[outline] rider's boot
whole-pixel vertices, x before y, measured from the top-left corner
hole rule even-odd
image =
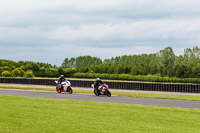
[[[58,89],[60,92],[61,90],[61,86],[62,88],[61,84]]]

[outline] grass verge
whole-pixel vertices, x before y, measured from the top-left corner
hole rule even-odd
[[[26,97],[4,96],[0,95],[0,132],[13,132],[17,133],[26,132],[73,132],[97,132],[101,133],[106,132],[122,133],[120,132],[149,133],[193,133],[200,133],[200,120],[199,118],[200,114],[200,110],[196,109],[184,109],[174,108],[160,107],[137,105],[133,105],[112,103],[108,103],[90,102],[80,101],[62,100],[52,99],[32,98]]]
[[[150,93],[134,92],[124,92],[116,91],[112,91],[112,96],[117,96],[128,97],[132,97],[149,98],[166,99],[182,100],[199,101],[200,101],[200,96],[184,95],[170,94],[166,94]],[[17,89],[30,90],[47,91],[55,92],[55,88],[41,87],[35,87],[19,86],[12,86],[4,85],[0,85],[0,88],[9,89]],[[73,89],[73,93],[88,94],[94,94],[92,89]]]

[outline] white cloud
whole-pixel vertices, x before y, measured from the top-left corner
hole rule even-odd
[[[38,27],[0,27],[0,40],[14,41],[18,42],[19,41],[33,41],[35,37],[36,38],[40,38],[38,37],[42,35],[42,33]]]
[[[16,0],[18,1],[10,0],[0,0],[0,18],[2,18],[0,23],[6,23],[6,21],[12,20],[19,21],[23,21],[17,18],[25,18],[23,19],[29,18],[34,20],[35,14],[40,17],[43,12],[47,17],[51,15],[53,22],[56,15],[62,14],[66,15],[73,14],[77,14],[83,16],[91,15],[89,17],[101,16],[107,19],[112,18],[118,18],[116,19],[125,18],[135,19],[138,18],[159,18],[183,16],[200,16],[199,4],[200,6],[200,1],[196,0],[174,0],[172,3],[167,0],[112,0],[106,1],[108,0],[86,0],[82,1],[78,0],[57,0],[59,1],[51,0],[22,0]],[[44,17],[46,16],[41,16]]]
[[[31,59],[44,61],[49,60],[53,63],[60,64],[62,59],[68,56],[76,56],[88,54],[104,58],[105,57],[115,56],[125,54],[133,54],[148,53],[152,51],[157,52],[161,49],[167,46],[172,46],[178,53],[185,48],[194,46],[199,44],[200,28],[200,1],[196,0],[175,0],[171,2],[167,0],[98,0],[56,0],[58,1],[52,0],[1,0],[0,3],[0,45],[2,49],[0,48],[1,58],[8,58],[7,53],[14,51],[18,48],[24,50],[24,52],[11,52],[16,55],[8,57],[16,60]],[[67,51],[65,57],[61,56],[60,53],[65,53]],[[103,54],[99,51],[99,47],[104,52]]]
[[[98,24],[82,25],[78,28],[72,28],[68,26],[61,26],[56,28],[55,31],[47,33],[47,38],[51,39],[55,39],[69,41],[106,41],[110,42],[115,41],[130,41],[135,42],[142,41],[140,42],[146,41],[150,42],[159,41],[165,41],[172,40],[170,41],[178,40],[176,41],[185,40],[189,40],[194,39],[198,40],[198,38],[200,35],[200,19],[190,20],[180,20],[175,19],[171,20],[157,20],[143,21],[139,21],[128,23],[103,24]]]

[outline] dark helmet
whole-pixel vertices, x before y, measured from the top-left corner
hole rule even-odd
[[[100,78],[96,78],[96,81],[100,81]]]

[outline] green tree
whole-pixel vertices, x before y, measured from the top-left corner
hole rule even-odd
[[[75,68],[76,66],[76,68],[81,67],[88,67],[102,64],[102,62],[100,58],[88,56],[80,56],[76,58]]]
[[[65,58],[65,59],[62,64],[62,67],[65,68],[71,68],[75,67],[76,60],[73,56],[71,59]]]
[[[59,75],[64,75],[64,69],[62,67],[58,67],[57,70]]]
[[[64,68],[66,69],[62,69],[64,70],[64,74],[66,77],[70,77],[74,75],[73,74],[77,72],[76,68]]]
[[[25,70],[39,71],[41,70],[39,64],[32,62],[29,63],[25,65]]]
[[[69,59],[67,58],[65,58],[62,64],[62,67],[65,68],[69,68]]]
[[[161,76],[169,76],[169,77],[173,76],[173,70],[175,59],[175,55],[171,47],[166,47],[165,49],[160,51],[159,55],[160,59],[160,72]]]

